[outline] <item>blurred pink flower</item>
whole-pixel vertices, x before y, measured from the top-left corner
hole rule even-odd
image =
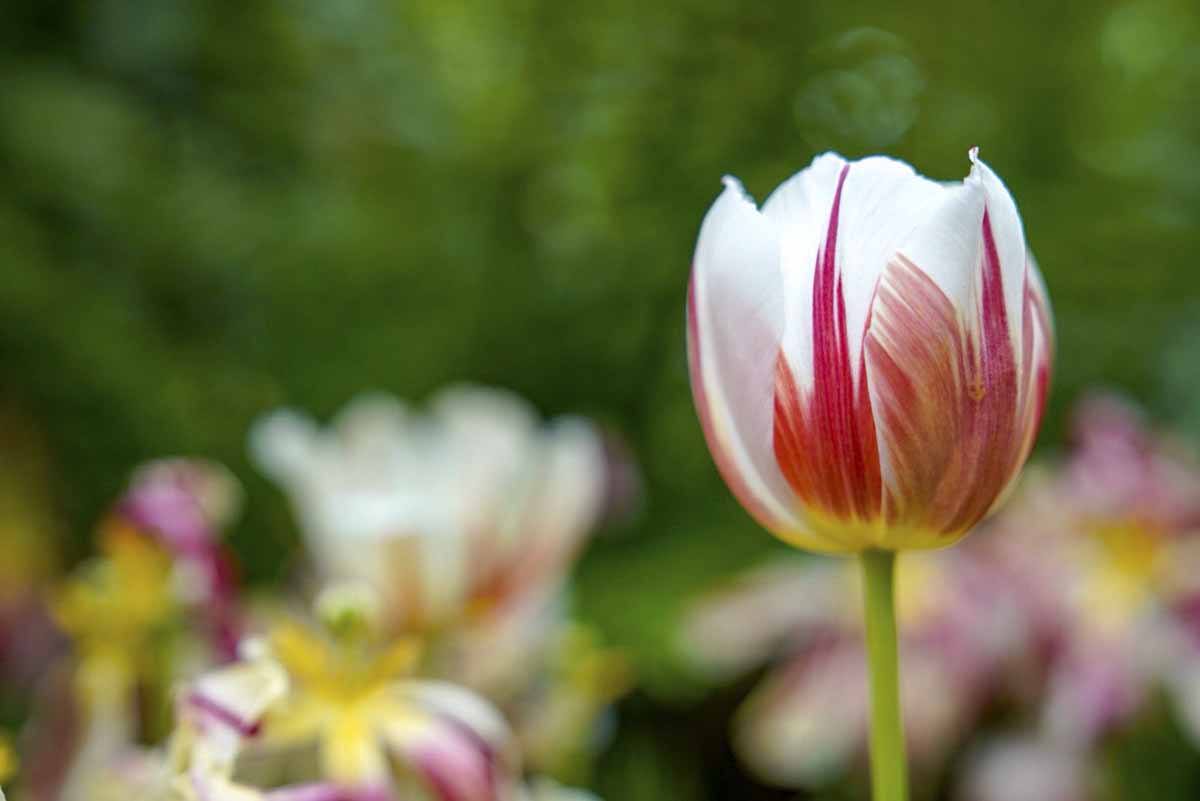
[[[1118,395],[1097,393],[1084,399],[1075,409],[1070,456],[1062,470],[1061,489],[1073,507],[1086,517],[1099,521],[1130,521],[1158,531],[1178,533],[1200,526],[1200,466],[1183,445],[1150,431],[1141,408]]]
[[[101,534],[110,536],[126,531],[153,539],[171,552],[176,570],[175,583],[181,602],[200,613],[220,659],[229,660],[235,656],[240,630],[237,608],[237,578],[234,558],[221,542],[223,529],[233,522],[241,507],[242,491],[238,480],[222,465],[201,459],[170,458],[147,463],[135,471],[125,494],[114,506]]]
[[[222,527],[230,522],[239,507],[240,487],[224,467],[200,460],[173,459],[149,463],[134,473],[128,489],[97,528],[98,555],[78,566],[55,591],[51,610],[57,625],[69,642],[69,650],[55,670],[48,671],[34,716],[41,725],[33,730],[25,758],[32,797],[57,801],[90,801],[107,778],[118,781],[126,766],[138,763],[139,744],[155,740],[169,703],[168,696],[175,679],[234,656],[237,647],[238,627],[232,560],[219,543]]]
[[[714,678],[728,678],[774,656],[784,660],[754,691],[736,719],[735,744],[742,759],[763,779],[786,786],[817,787],[839,779],[865,760],[868,717],[868,693],[858,579],[853,563],[810,559],[791,566],[770,565],[699,601],[684,629],[683,646],[691,661]],[[919,770],[934,774],[949,751],[969,732],[984,704],[1012,676],[1030,668],[1018,663],[1034,650],[1034,631],[1022,617],[1008,578],[967,545],[951,551],[903,554],[899,563],[898,599],[902,658],[901,689],[910,756]]]
[[[1195,614],[1200,604],[1200,464],[1181,443],[1150,429],[1138,408],[1114,395],[1094,395],[1081,402],[1074,419],[1072,445],[1057,471],[1034,473],[1018,500],[987,525],[991,533],[981,537],[996,558],[1037,589],[1022,598],[1044,624],[1048,643],[1043,682],[1024,702],[1033,721],[1031,729],[1017,736],[1018,741],[1037,742],[1040,756],[1026,767],[1042,776],[1057,775],[1063,786],[1076,786],[1075,795],[1021,792],[1017,778],[1007,783],[986,779],[1009,771],[994,761],[1016,768],[1011,749],[981,750],[967,766],[964,801],[1057,801],[1060,797],[1088,801],[1096,794],[1075,779],[1093,772],[1096,748],[1108,737],[1122,732],[1147,706],[1156,689],[1165,689],[1185,730],[1200,749],[1200,649]]]

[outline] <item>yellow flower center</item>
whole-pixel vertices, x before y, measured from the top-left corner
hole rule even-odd
[[[1122,629],[1141,608],[1154,585],[1154,579],[1162,564],[1164,542],[1159,532],[1132,521],[1104,522],[1091,529],[1092,541],[1097,547],[1095,559],[1083,583],[1080,601],[1092,621],[1103,631]]]
[[[398,679],[413,674],[421,653],[420,643],[412,639],[384,642],[378,639],[377,631],[367,619],[355,619],[340,613],[325,618],[323,630],[286,622],[276,627],[269,637],[271,653],[288,674],[292,686],[286,702],[270,712],[264,724],[264,735],[280,743],[317,742],[321,760],[321,774],[329,778],[344,781],[371,780],[387,770],[387,763],[377,742],[379,722],[386,716],[390,722],[400,711],[387,698],[389,687]]]

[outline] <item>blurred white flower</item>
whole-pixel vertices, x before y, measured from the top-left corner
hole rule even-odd
[[[385,594],[385,609],[394,624],[405,629],[429,627],[500,612],[530,596],[546,596],[556,592],[584,540],[603,510],[608,475],[604,448],[595,429],[583,420],[565,417],[543,428],[531,406],[508,392],[464,386],[440,393],[427,414],[413,414],[393,397],[366,395],[350,403],[327,430],[293,410],[276,411],[259,422],[251,433],[251,452],[258,464],[288,492],[319,572],[327,579],[363,579]]]
[[[614,456],[593,424],[571,416],[543,425],[530,405],[509,392],[478,387],[455,387],[436,395],[426,413],[414,413],[393,397],[367,394],[351,402],[326,429],[295,411],[274,411],[251,431],[251,451],[256,461],[289,494],[320,579],[362,581],[380,594],[384,628],[394,635],[421,635],[426,641],[423,674],[471,687],[502,707],[525,744],[533,766],[552,771],[578,759],[581,748],[592,750],[598,726],[609,703],[629,686],[623,659],[594,645],[589,655],[567,654],[560,645],[569,637],[564,591],[569,572],[587,538],[611,505],[627,505],[631,471],[627,460]]]

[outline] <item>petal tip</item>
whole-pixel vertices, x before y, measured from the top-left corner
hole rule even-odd
[[[753,206],[757,207],[753,198],[746,190],[741,181],[734,175],[726,174],[721,177],[721,182],[726,192],[734,192],[738,198]]]

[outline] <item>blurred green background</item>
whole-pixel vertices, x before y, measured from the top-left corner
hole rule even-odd
[[[90,527],[138,461],[165,454],[202,454],[227,462],[248,485],[249,509],[233,540],[252,581],[283,575],[297,536],[281,497],[247,464],[244,436],[253,417],[283,402],[326,416],[359,390],[378,387],[418,400],[447,382],[467,379],[515,388],[548,413],[591,414],[626,435],[645,473],[646,503],[635,523],[597,542],[579,572],[577,608],[635,655],[644,689],[623,707],[620,734],[597,779],[610,800],[752,796],[721,748],[730,698],[706,696],[686,680],[670,647],[674,614],[690,594],[776,547],[745,516],[714,472],[691,407],[683,345],[683,298],[696,231],[725,171],[739,175],[759,199],[825,148],[856,156],[884,150],[943,180],[962,178],[972,144],[1009,183],[1056,308],[1060,357],[1042,448],[1059,442],[1071,399],[1096,382],[1122,387],[1171,423],[1198,431],[1200,193],[1200,6],[1184,0],[1020,4],[766,3],[522,0],[275,0],[8,0],[0,27],[0,404],[42,435],[49,458],[51,495],[67,523],[66,560],[88,553]]]

